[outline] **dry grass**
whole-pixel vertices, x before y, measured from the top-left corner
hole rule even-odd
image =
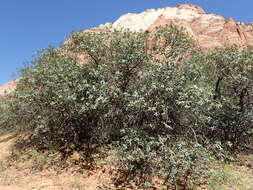
[[[214,171],[212,176],[210,177],[209,181],[208,190],[253,190],[253,168],[250,168],[243,165],[233,164],[224,164]]]

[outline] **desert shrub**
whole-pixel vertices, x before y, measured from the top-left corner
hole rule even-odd
[[[10,100],[6,98],[2,97],[0,97],[0,133],[5,133],[5,132],[10,130],[10,126],[8,124],[9,116],[12,114],[8,111],[11,111],[7,108],[10,106],[8,106],[9,104],[8,103]]]
[[[3,120],[5,112],[5,110],[4,112],[5,108],[5,105],[3,99],[0,98],[0,119],[1,117],[0,122],[3,122],[4,118]],[[1,127],[3,124],[0,125]]]
[[[23,70],[22,78],[17,86],[17,90],[13,97],[14,104],[10,107],[13,113],[13,121],[40,136],[42,140],[57,142],[59,147],[72,146],[76,146],[75,148],[91,139],[91,136],[96,129],[92,126],[96,125],[94,119],[99,111],[104,108],[100,105],[106,102],[105,92],[106,94],[105,85],[98,85],[104,83],[103,79],[98,71],[101,68],[88,67],[90,68],[83,67],[81,68],[77,66],[75,60],[60,50],[51,48],[44,51],[39,55],[38,59],[27,68]]]
[[[118,31],[114,31],[108,34],[107,32],[98,34],[94,33],[76,33],[71,38],[73,41],[71,45],[67,49],[75,53],[88,55],[89,59],[89,65],[94,65],[94,67],[103,67],[103,71],[98,72],[106,82],[105,85],[106,97],[108,101],[106,105],[103,109],[104,113],[99,115],[102,128],[100,137],[109,141],[115,140],[120,137],[120,129],[124,128],[129,125],[129,111],[127,107],[137,89],[137,86],[141,77],[141,73],[145,71],[150,62],[147,52],[147,35],[145,34],[127,31],[122,32]],[[97,106],[101,106],[101,104]]]
[[[121,162],[123,166],[124,182],[134,181],[138,184],[144,185],[148,183],[152,186],[152,181],[154,177],[159,176],[159,178],[164,180],[164,183],[179,184],[189,187],[203,182],[202,177],[209,174],[206,169],[208,160],[212,156],[207,154],[207,149],[200,144],[203,142],[203,132],[202,125],[209,120],[209,116],[205,114],[205,106],[210,105],[210,98],[212,94],[211,89],[205,86],[200,82],[202,77],[201,68],[196,68],[199,63],[196,59],[200,55],[190,55],[178,62],[178,57],[169,57],[163,61],[155,59],[143,75],[137,90],[126,108],[129,110],[128,115],[131,122],[121,131],[122,137],[118,145],[121,155]]]
[[[166,59],[171,58],[173,58],[179,61],[184,59],[185,58],[189,57],[192,53],[198,50],[197,46],[194,42],[185,31],[184,28],[178,26],[173,24],[162,27],[158,27],[153,35],[152,33],[149,41],[150,47],[152,54],[157,55],[155,56],[160,55]]]
[[[207,62],[204,66],[207,70],[205,77],[209,84],[213,89],[213,101],[215,106],[210,106],[211,110],[210,115],[210,120],[207,124],[208,130],[207,137],[210,139],[217,140],[224,144],[229,145],[231,149],[242,147],[249,149],[252,145],[252,130],[253,128],[252,123],[253,119],[252,110],[253,93],[252,88],[253,80],[252,76],[253,72],[252,67],[253,58],[252,50],[248,49],[240,49],[236,47],[230,47],[223,49],[218,49],[210,53],[207,57]]]
[[[148,61],[147,58],[144,34],[125,32],[115,32],[110,34],[106,42],[100,40],[100,44],[91,41],[103,36],[103,34],[77,34],[73,35],[74,43],[78,43],[73,47],[70,47],[71,53],[62,49],[49,48],[41,52],[34,61],[21,71],[22,77],[15,92],[12,96],[12,103],[9,108],[12,115],[10,122],[14,125],[18,125],[34,132],[37,136],[41,137],[42,145],[47,141],[57,142],[57,146],[62,148],[71,147],[74,149],[80,149],[83,144],[88,146],[93,143],[106,143],[119,138],[119,130],[127,124],[127,114],[124,108],[128,101],[128,98],[133,91],[139,73]],[[73,58],[72,53],[77,52],[89,55],[89,63],[81,66],[77,65],[77,59]],[[104,49],[98,49],[106,45]],[[104,35],[108,36],[106,32]]]
[[[224,160],[227,155],[226,151],[244,147],[250,148],[252,135],[252,51],[248,49],[240,50],[236,48],[219,49],[208,53],[202,53],[182,30],[173,25],[160,28],[153,34],[124,31],[98,32],[75,32],[62,47],[57,49],[51,47],[39,53],[37,57],[21,71],[21,78],[14,93],[10,94],[8,102],[4,107],[7,119],[3,119],[2,125],[14,126],[31,131],[38,145],[48,149],[53,145],[56,150],[83,151],[87,161],[92,161],[92,151],[98,147],[110,145],[119,151],[119,157],[122,173],[126,175],[125,179],[137,179],[141,185],[152,181],[152,177],[159,176],[166,182],[176,185],[178,183],[191,187],[202,182],[197,180],[207,175],[206,170],[208,161],[213,155]],[[80,55],[87,57],[85,61],[79,59]]]
[[[120,156],[121,172],[123,175],[119,180],[124,183],[134,183],[143,186],[148,185],[153,186],[153,179],[157,177],[161,180],[162,184],[171,185],[175,185],[179,184],[184,186],[186,188],[191,188],[204,182],[204,178],[209,175],[208,169],[212,156],[203,146],[195,142],[190,142],[187,138],[186,142],[181,136],[181,139],[166,135],[151,135],[139,130],[130,130],[120,143],[118,144],[118,148]]]

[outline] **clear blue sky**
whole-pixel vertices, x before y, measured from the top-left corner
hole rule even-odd
[[[253,0],[242,0],[240,1],[234,0],[151,0],[1,0],[0,3],[0,85],[15,78],[15,74],[18,68],[22,67],[23,63],[31,60],[37,51],[52,45],[58,46],[64,39],[68,35],[75,30],[87,29],[104,23],[114,21],[124,13],[133,12],[137,13],[150,8],[159,8],[167,6],[174,6],[187,3],[201,6],[206,12],[219,14],[225,17],[233,17],[236,21],[240,21],[248,23],[253,21],[253,14],[252,10],[253,4]]]

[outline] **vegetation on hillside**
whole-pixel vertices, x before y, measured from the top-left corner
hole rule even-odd
[[[36,146],[45,149],[54,149],[61,152],[66,156],[75,151],[82,152],[84,161],[94,163],[94,153],[104,148],[116,151],[118,171],[121,175],[118,183],[133,183],[145,187],[151,187],[154,178],[158,178],[163,181],[164,185],[181,185],[190,188],[205,182],[210,173],[208,169],[210,162],[219,159],[227,162],[234,153],[242,151],[252,151],[253,119],[253,54],[250,48],[240,49],[236,47],[230,47],[218,49],[205,53],[199,50],[183,30],[172,25],[156,29],[156,33],[151,34],[126,31],[100,32],[96,33],[84,32],[76,32],[70,37],[69,42],[65,44],[59,49],[49,48],[40,52],[36,58],[21,71],[21,78],[18,83],[16,91],[10,94],[1,105],[1,119],[0,124],[4,127],[11,128],[15,127],[32,133],[32,139],[36,139]],[[88,63],[81,65],[77,55],[88,55]]]

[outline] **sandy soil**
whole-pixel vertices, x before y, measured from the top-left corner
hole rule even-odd
[[[110,180],[109,175],[100,171],[95,172],[92,174],[87,175],[87,174],[74,173],[70,171],[57,172],[52,169],[47,169],[39,172],[31,170],[26,164],[22,163],[18,163],[14,166],[8,167],[6,162],[7,158],[11,155],[11,151],[17,137],[17,136],[13,134],[9,134],[0,136],[0,190],[104,190],[103,186],[107,185],[109,188]]]
[[[70,169],[63,171],[57,171],[52,168],[48,168],[41,171],[34,170],[29,166],[29,162],[18,162],[11,165],[7,164],[8,157],[11,156],[13,146],[18,137],[17,135],[13,134],[9,134],[5,135],[0,135],[0,190],[114,190],[119,189],[112,185],[111,174],[104,170],[97,170],[91,173],[87,173],[82,174]],[[227,176],[229,176],[227,182],[223,184],[216,184],[217,181],[215,177],[213,183],[214,183],[213,187],[203,187],[200,189],[211,190],[253,190],[253,168],[246,167],[244,163],[244,165],[228,165],[224,170]],[[247,163],[253,164],[253,154],[250,158],[248,157],[244,158],[243,163],[249,162]]]

